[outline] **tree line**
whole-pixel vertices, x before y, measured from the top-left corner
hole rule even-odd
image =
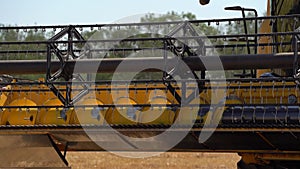
[[[34,44],[10,45],[0,44],[0,60],[23,60],[42,59],[46,59],[46,53],[45,55],[46,45],[44,44]],[[0,33],[0,42],[20,42],[45,41],[53,36],[56,32],[49,32],[42,30],[2,30]],[[238,22],[233,23],[224,25],[217,26],[213,26],[205,24],[200,24],[196,25],[197,29],[202,31],[204,35],[211,35],[234,34],[244,34],[244,27],[242,23]],[[165,14],[157,16],[150,13],[140,19],[141,22],[156,22],[173,21],[196,20],[196,15],[189,13],[179,13],[172,11]],[[134,45],[140,48],[153,48],[156,46],[164,46],[160,43],[146,42],[138,42],[136,43],[125,43],[119,44],[114,48],[130,48]],[[112,38],[124,37],[124,30],[117,30],[109,31],[101,30],[101,36],[106,39]],[[137,29],[131,28],[131,34],[135,34],[135,38],[148,37],[160,37],[163,35],[152,35],[141,33]],[[150,78],[157,78],[161,77],[161,74],[157,73],[152,74],[146,73],[142,73],[136,77],[137,79]],[[108,55],[107,57],[123,57],[129,55],[131,51],[114,51],[113,54]],[[245,42],[227,41],[219,40],[213,41],[212,39],[214,45],[218,45],[221,46],[225,44],[234,44],[243,43]],[[98,31],[94,30],[85,31],[81,32],[82,36],[86,39],[92,38],[93,34]],[[248,32],[253,35],[255,27],[253,22],[248,22],[247,24]],[[221,49],[217,49],[220,54],[233,54],[231,49]],[[103,74],[96,77],[99,79],[111,79],[111,74]],[[253,17],[252,13],[248,13],[247,17]],[[14,51],[10,53],[1,52],[2,51]],[[36,78],[36,76],[24,76],[27,77]],[[242,52],[246,52],[246,48],[244,48]],[[17,51],[29,51],[27,52],[19,52]],[[0,26],[10,26],[8,25],[0,25]],[[77,46],[79,50],[81,46]],[[164,30],[161,30],[163,34]],[[29,52],[31,51],[37,51],[35,52]],[[168,32],[169,30],[164,31]]]

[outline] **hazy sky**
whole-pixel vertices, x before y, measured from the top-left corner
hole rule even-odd
[[[126,17],[138,14],[149,13],[149,12],[162,14],[172,10],[181,13],[182,11],[195,13],[198,19],[209,18],[240,17],[241,12],[224,11],[224,6],[234,6],[239,5],[244,7],[257,9],[260,15],[266,10],[266,0],[211,0],[210,4],[206,6],[200,6],[198,0],[118,0],[1,0],[0,13],[0,23],[15,25],[34,25],[35,23],[39,25],[62,24],[73,24],[96,23],[109,23],[120,19]]]

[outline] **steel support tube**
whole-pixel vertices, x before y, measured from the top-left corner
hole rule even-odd
[[[196,56],[184,58],[183,61],[189,66],[191,70],[197,71],[214,70],[231,70],[252,69],[289,68],[293,68],[294,54],[292,53],[281,53],[279,54],[248,55],[235,55],[213,56],[202,56],[196,57]],[[88,59],[67,61],[65,66],[66,70],[72,71],[77,63],[80,65],[80,72],[76,73],[90,73],[94,72],[94,67],[98,67],[98,73],[114,72],[120,63],[124,65],[120,71],[125,72],[131,72],[135,71],[140,70],[146,67],[164,67],[164,61],[162,57],[146,57],[144,58],[120,58],[114,59]],[[47,70],[47,60],[2,60],[0,63],[0,74],[45,74]],[[171,68],[177,65],[177,58],[169,58],[167,61],[168,67]],[[51,64],[52,70],[53,72],[59,69],[61,65],[59,61],[52,61]],[[161,70],[152,69],[148,69],[147,72],[156,72]],[[205,66],[208,65],[220,65],[220,60],[223,66]],[[205,65],[202,63],[210,63]]]

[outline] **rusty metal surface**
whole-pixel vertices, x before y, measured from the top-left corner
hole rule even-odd
[[[0,168],[8,168],[12,167],[25,168],[31,168],[35,167],[45,168],[49,167],[54,168],[68,168],[61,158],[59,156],[50,141],[48,135],[44,134],[24,135],[15,134],[7,135],[0,134]]]

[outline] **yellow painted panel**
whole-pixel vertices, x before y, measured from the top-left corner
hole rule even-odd
[[[42,108],[39,113],[38,118],[37,124],[51,124],[62,125],[69,124],[73,111],[72,109],[68,110],[61,108],[46,108],[48,109]],[[53,99],[50,99],[43,104],[43,106],[61,106],[62,104],[59,99],[55,98],[51,98]]]
[[[109,110],[107,111],[105,119],[106,119],[107,123],[112,124],[137,124],[137,120],[136,119],[138,116],[138,112],[139,112],[136,108],[132,107],[119,107],[115,108],[109,108]],[[136,102],[130,98],[126,97],[121,97],[116,99],[115,105],[130,105],[128,106],[135,105],[136,103]]]
[[[173,124],[176,112],[171,109],[170,107],[164,106],[160,107],[156,106],[153,106],[149,109],[145,110],[140,113],[139,119],[139,123],[146,124],[164,124],[168,125]],[[149,101],[150,104],[157,105],[161,104],[164,105],[170,104],[170,103],[165,96],[161,96],[159,95],[151,98]]]
[[[1,120],[1,124],[4,125],[34,125],[36,121],[37,113],[38,112],[36,108],[13,108],[14,109],[9,108],[4,110],[3,113]],[[19,99],[15,100],[8,105],[10,106],[36,106],[36,103],[26,98],[22,98],[24,99]]]
[[[82,124],[96,125],[100,125],[104,124],[105,120],[105,116],[107,109],[108,108],[101,108],[96,106],[99,105],[103,105],[103,102],[95,98],[89,98],[85,99],[84,97],[81,102],[77,103],[75,107],[73,116],[70,122],[72,124]],[[80,106],[84,106],[85,105],[95,105],[95,107],[87,107],[85,108]]]

